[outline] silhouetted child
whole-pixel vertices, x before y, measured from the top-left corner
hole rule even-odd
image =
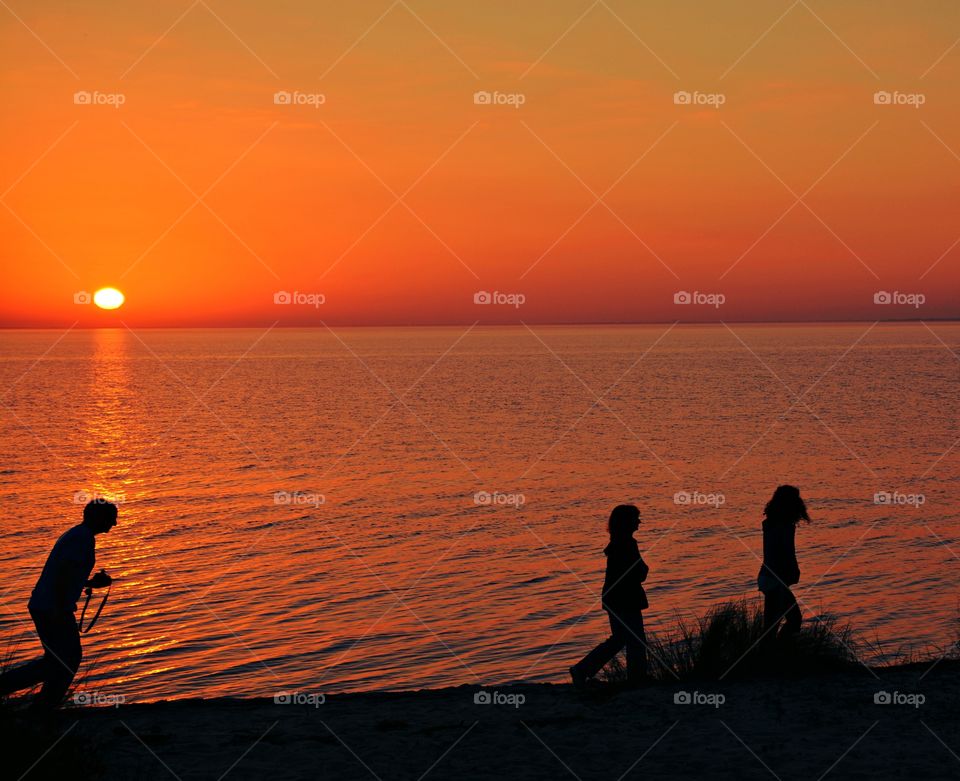
[[[83,522],[61,535],[53,547],[32,593],[28,606],[44,651],[42,657],[4,672],[0,677],[0,696],[43,683],[43,687],[34,701],[35,708],[54,708],[61,703],[79,667],[82,655],[79,627],[75,615],[76,603],[85,587],[102,588],[110,585],[112,579],[102,571],[89,578],[95,563],[95,536],[109,531],[117,522],[117,506],[104,500],[94,499],[83,508]]]
[[[574,685],[582,685],[596,674],[622,649],[626,646],[628,683],[638,683],[646,677],[646,647],[642,611],[649,606],[642,584],[646,579],[649,571],[640,554],[637,543],[633,536],[639,525],[639,509],[633,505],[618,505],[611,513],[608,524],[610,541],[604,552],[607,558],[605,578],[602,593],[602,604],[609,616],[611,635],[569,669]]]
[[[800,520],[810,521],[806,506],[797,487],[789,485],[780,485],[764,509],[763,534],[763,562],[758,577],[758,588],[764,595],[764,626],[763,645],[768,648],[776,637],[790,638],[800,631],[802,614],[790,587],[799,582],[800,576],[795,547],[795,531]],[[781,621],[785,622],[778,635],[777,628]]]

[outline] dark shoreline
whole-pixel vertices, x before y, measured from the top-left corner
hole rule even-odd
[[[330,695],[322,704],[275,704],[272,698],[172,700],[107,708],[68,708],[58,716],[66,728],[71,722],[101,762],[107,779],[218,778],[229,769],[229,778],[383,778],[498,778],[712,778],[886,778],[913,776],[925,778],[960,778],[960,721],[955,714],[960,697],[960,661],[946,660],[797,678],[759,678],[721,683],[656,684],[630,691],[608,686],[580,692],[565,684],[522,684],[487,688],[502,704],[474,702],[479,687],[470,685],[434,690]],[[675,703],[679,691],[702,703]],[[879,691],[900,703],[875,702]]]

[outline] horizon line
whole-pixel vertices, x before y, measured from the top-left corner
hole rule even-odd
[[[429,328],[474,327],[517,328],[527,326],[552,327],[612,327],[658,325],[691,326],[751,325],[827,325],[869,323],[882,324],[921,324],[929,322],[946,323],[960,323],[960,317],[933,317],[927,318],[868,319],[864,318],[809,320],[758,320],[740,319],[705,321],[658,320],[636,321],[549,321],[505,323],[501,322],[487,323],[459,321],[428,323],[398,322],[382,323],[300,323],[280,324],[278,320],[273,323],[170,325],[129,326],[125,323],[114,325],[59,326],[55,325],[0,325],[0,331],[75,330],[79,331],[94,330],[210,330],[274,328],[318,329],[331,328]]]

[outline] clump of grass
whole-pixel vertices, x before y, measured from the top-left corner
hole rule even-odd
[[[838,625],[834,618],[824,617],[806,619],[798,635],[788,638],[772,638],[765,643],[762,608],[757,600],[739,600],[715,606],[705,615],[690,623],[678,618],[676,633],[662,637],[647,633],[649,677],[656,681],[715,681],[773,675],[786,676],[813,674],[851,669],[863,664],[852,628],[848,624]],[[608,682],[617,683],[626,681],[625,666],[619,657],[606,667],[600,678]]]

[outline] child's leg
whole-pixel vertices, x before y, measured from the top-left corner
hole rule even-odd
[[[638,611],[634,614],[621,617],[623,640],[626,647],[628,682],[638,682],[647,677],[647,648],[642,613]]]
[[[575,671],[587,679],[597,674],[623,647],[626,641],[622,632],[618,631],[620,622],[611,612],[609,617],[611,626],[611,636],[599,644],[574,666]]]
[[[784,626],[781,630],[781,634],[789,636],[797,633],[800,631],[802,620],[802,614],[796,599],[791,590],[785,588],[784,602],[785,608],[784,612],[785,618],[785,622]]]

